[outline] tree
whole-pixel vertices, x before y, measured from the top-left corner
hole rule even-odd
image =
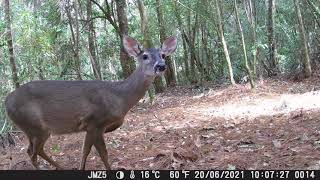
[[[135,61],[124,52],[122,42],[122,34],[143,38],[145,47],[151,47],[153,43],[161,41],[168,36],[176,35],[180,45],[174,55],[175,59],[171,58],[166,59],[168,68],[161,82],[157,77],[157,82],[161,83],[163,89],[179,80],[179,85],[190,84],[205,85],[206,80],[210,83],[239,82],[251,73],[253,82],[257,76],[295,73],[299,68],[308,76],[318,62],[320,49],[319,41],[320,7],[320,0],[306,0],[299,3],[300,17],[295,7],[295,1],[284,1],[268,0],[264,1],[242,0],[236,1],[236,10],[233,1],[216,0],[212,1],[172,0],[168,1],[160,0],[140,0],[140,4],[144,5],[141,19],[135,15],[140,12],[136,1],[116,0],[74,0],[54,1],[33,0],[29,1],[10,1],[10,9],[15,16],[11,16],[11,38],[12,48],[7,48],[10,44],[6,28],[8,23],[5,17],[5,11],[0,11],[0,41],[2,77],[10,77],[10,84],[16,75],[15,82],[22,83],[37,79],[61,79],[65,80],[84,79],[102,79],[116,80],[126,77],[135,69]],[[161,88],[157,85],[157,92],[161,92]],[[4,92],[11,88],[4,86]],[[261,67],[267,72],[262,74]]]
[[[38,56],[35,56],[36,61],[37,59],[38,76],[40,80],[44,80],[45,79],[43,73],[43,60],[38,58]],[[41,6],[41,1],[37,0],[33,0],[33,14],[36,20],[38,19],[38,11]],[[35,31],[38,29],[38,23],[37,21],[33,24],[35,24],[34,32]],[[33,39],[37,40],[39,36],[37,33],[34,33],[34,35]],[[36,50],[36,47],[35,48]]]
[[[299,2],[296,0],[294,0],[294,3],[296,12],[298,19],[299,29],[300,37],[302,45],[303,58],[302,62],[303,66],[303,69],[305,77],[310,77],[312,73],[310,61],[308,50],[307,39],[306,40],[304,25],[299,5]]]
[[[268,37],[269,53],[269,67],[268,72],[270,77],[271,76],[276,75],[277,62],[276,57],[277,50],[276,45],[274,29],[274,20],[275,4],[275,0],[268,0],[268,18],[267,33]]]
[[[141,20],[140,22],[141,32],[144,38],[143,39],[143,44],[144,48],[149,48],[153,47],[153,45],[152,41],[150,37],[150,33],[149,31],[147,15],[146,14],[144,5],[142,1],[141,0],[137,0],[138,6],[139,11]],[[158,93],[160,93],[164,91],[165,89],[165,87],[162,80],[162,77],[156,77],[154,81],[155,92]]]
[[[245,0],[244,2],[243,0],[244,6],[244,7],[251,30],[251,34],[253,43],[253,60],[252,64],[253,70],[253,78],[256,78],[257,74],[257,49],[256,26],[256,22],[255,18],[256,14],[255,7],[255,2],[254,0],[252,4],[252,1],[250,0]]]
[[[89,56],[90,58],[93,71],[93,73],[96,79],[101,79],[101,72],[99,62],[97,59],[96,52],[94,36],[94,26],[93,22],[95,22],[91,19],[92,17],[92,5],[91,0],[87,0],[87,13],[88,31],[88,42]]]
[[[308,6],[312,11],[314,13],[312,13],[319,27],[320,27],[320,9],[318,8],[317,7],[311,0],[307,0],[307,2],[309,6]]]
[[[163,14],[162,9],[161,0],[156,0],[156,9],[157,13],[158,25],[160,37],[160,41],[162,44],[166,38],[166,32],[165,23],[163,19]],[[174,86],[176,83],[176,79],[175,75],[172,61],[170,57],[166,57],[165,60],[168,68],[167,69],[165,73],[165,77],[167,84],[167,86]]]
[[[126,9],[127,5],[126,4],[126,0],[116,0],[116,6],[119,28],[119,35],[121,44],[120,55],[120,61],[123,72],[124,78],[127,78],[133,72],[135,68],[135,64],[132,58],[125,52],[122,41],[123,35],[128,35],[128,22],[126,14]]]
[[[232,85],[234,85],[236,84],[234,79],[232,67],[229,53],[226,40],[225,41],[224,33],[223,24],[221,16],[222,16],[221,14],[219,0],[215,0],[216,8],[217,17],[218,21],[219,31],[220,39],[222,43],[225,57],[227,62],[229,74],[230,81]]]
[[[202,71],[203,73],[203,67],[196,53],[196,45],[197,33],[199,30],[199,17],[198,13],[193,13],[190,11],[187,12],[187,26],[185,29],[183,26],[182,19],[178,10],[178,8],[176,2],[177,1],[173,1],[174,6],[178,23],[182,33],[182,38],[184,39],[186,47],[183,48],[187,48],[188,45],[188,49],[190,60],[190,66],[188,67],[189,71],[189,81],[193,84],[199,83],[198,82],[198,77],[197,79],[198,74],[196,71],[196,65],[201,75],[202,77]],[[199,1],[195,4],[198,6]],[[186,63],[185,62],[186,68],[188,63]],[[201,76],[200,80],[203,80]]]
[[[70,1],[71,0],[68,0],[66,10],[69,22],[69,25],[72,38],[73,49],[71,50],[73,51],[75,64],[76,74],[78,80],[82,80],[81,69],[80,50],[79,52],[80,44],[80,34],[78,18],[79,12],[77,1],[75,1],[71,6]],[[72,9],[72,7],[74,8],[74,12],[75,18],[73,18],[71,13]]]
[[[249,66],[248,62],[246,46],[241,23],[239,16],[238,8],[237,4],[237,0],[234,0],[235,12],[235,13],[237,24],[238,29],[240,34],[242,47],[243,48],[243,52],[245,64],[245,68],[246,68],[248,74],[251,87],[252,88],[254,88],[254,84],[252,72]]]
[[[127,7],[126,0],[119,0],[115,1],[116,5],[116,12],[118,24],[117,24],[115,20],[115,16],[113,12],[113,8],[112,4],[111,7],[107,1],[105,1],[106,9],[103,8],[97,1],[93,0],[90,1],[97,5],[99,9],[103,12],[105,20],[106,19],[112,25],[119,37],[120,45],[120,62],[122,70],[123,77],[126,78],[135,70],[135,63],[131,57],[125,52],[122,41],[123,35],[128,35],[128,21],[127,17],[126,12]]]
[[[188,55],[187,42],[186,42],[188,38],[186,34],[185,30],[183,27],[182,21],[179,10],[178,11],[177,2],[174,0],[172,0],[173,7],[175,16],[178,24],[178,28],[180,29],[182,37],[183,53],[183,59],[185,71],[185,75],[188,81],[190,82],[194,82],[195,80],[195,76],[191,76],[190,74],[194,74],[194,68],[190,69],[188,58]]]
[[[5,17],[6,23],[6,31],[7,31],[6,35],[8,47],[9,53],[9,57],[12,73],[12,77],[13,83],[15,87],[15,88],[19,88],[20,84],[18,80],[17,70],[16,65],[14,53],[14,49],[12,37],[11,26],[10,9],[10,5],[9,0],[4,0]]]

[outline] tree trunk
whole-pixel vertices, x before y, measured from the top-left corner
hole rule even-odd
[[[79,5],[76,0],[74,3],[75,14],[74,23],[75,21],[76,39],[75,44],[76,52],[77,52],[75,57],[76,61],[76,66],[77,78],[80,80],[82,80],[81,71],[81,67],[80,50],[80,30],[78,18],[79,14]]]
[[[313,12],[317,18],[320,18],[320,11],[319,7],[316,6],[311,0],[307,0],[307,2],[311,8]]]
[[[240,17],[239,19],[239,14],[237,4],[237,0],[234,0],[235,12],[236,19],[239,32],[241,37],[241,41],[243,50],[245,65],[249,78],[250,84],[252,89],[253,87],[254,89],[254,83],[252,73],[248,63],[247,55],[246,50],[246,46],[244,38],[243,31],[241,24]]]
[[[120,56],[120,61],[123,72],[124,79],[125,78],[127,78],[135,69],[135,63],[133,59],[125,52],[122,42],[122,36],[124,35],[128,35],[128,22],[126,14],[126,9],[127,5],[126,4],[126,0],[116,0],[116,8],[119,26],[119,30],[120,34],[119,33],[121,43]]]
[[[192,78],[191,80],[190,73],[189,65],[188,56],[188,52],[186,42],[184,38],[182,38],[183,54],[183,59],[185,72],[185,76],[188,81],[191,82]]]
[[[276,75],[277,68],[276,51],[277,53],[276,46],[274,30],[274,20],[275,4],[275,0],[269,0],[268,3],[268,18],[267,33],[268,37],[269,53],[269,70],[271,71],[267,71],[273,73],[268,75],[270,76],[272,76]]]
[[[35,25],[34,29],[38,29],[39,28],[38,25],[38,19],[37,21],[38,16],[38,10],[40,6],[41,8],[41,1],[37,0],[33,0],[33,14],[36,20],[36,22],[33,24]],[[44,80],[43,69],[42,70],[43,66],[43,60],[37,55],[36,54],[35,59],[37,63],[38,72],[38,76],[40,80]],[[38,35],[39,34],[35,33],[33,38],[36,39],[38,38]]]
[[[80,38],[79,31],[78,14],[79,16],[77,1],[74,2],[73,7],[74,5],[75,14],[75,18],[72,18],[71,11],[71,7],[70,2],[69,0],[66,8],[66,12],[68,17],[70,29],[72,39],[73,43],[73,47],[74,61],[76,72],[77,78],[78,80],[82,80],[81,71],[81,65],[79,51],[79,42]],[[75,23],[75,28],[73,24],[73,23]]]
[[[197,73],[195,67],[196,69],[196,55],[195,50],[194,43],[196,32],[196,26],[198,20],[199,19],[195,18],[195,22],[194,26],[192,26],[191,21],[191,11],[189,11],[188,14],[188,24],[187,26],[189,30],[188,31],[188,36],[186,33],[184,37],[189,48],[190,58],[190,73],[193,74],[191,82],[191,84],[197,84],[198,82]]]
[[[299,5],[299,2],[296,0],[294,0],[295,9],[297,14],[299,26],[300,36],[300,38],[302,42],[303,56],[303,60],[302,65],[303,63],[303,69],[305,76],[306,77],[310,77],[312,73],[310,62],[310,60],[308,50],[307,39],[305,35],[305,32],[304,25]]]
[[[165,41],[166,37],[166,31],[165,24],[163,19],[163,15],[161,3],[161,0],[156,0],[156,7],[159,30],[160,37],[160,41],[161,43]],[[168,68],[167,69],[165,73],[165,77],[167,84],[167,86],[175,86],[176,82],[176,79],[174,71],[174,67],[170,57],[166,57],[165,60],[166,63]]]
[[[152,40],[151,42],[150,34],[148,26],[148,21],[144,6],[143,2],[141,0],[137,0],[139,12],[140,14],[141,22],[140,20],[141,26],[141,32],[144,38],[143,43],[144,48],[149,48],[153,47]],[[165,87],[162,80],[162,77],[157,76],[154,81],[155,91],[156,93],[160,93],[164,91],[165,89]]]
[[[150,36],[149,28],[148,23],[148,19],[146,14],[144,5],[142,1],[141,0],[137,0],[138,7],[139,11],[140,19],[140,24],[141,32],[143,36],[143,44],[144,48],[149,48],[153,47],[153,44],[151,39]]]
[[[311,0],[307,0],[308,6],[313,13],[312,13],[316,22],[318,25],[319,28],[320,26],[320,10]]]
[[[208,41],[207,43],[208,37],[207,28],[205,24],[203,23],[202,22],[201,31],[202,33],[201,40],[203,47],[203,54],[205,54],[206,58],[204,61],[205,61],[204,67],[205,77],[208,82],[210,79],[213,66],[213,58],[210,50],[208,46]]]
[[[185,74],[186,78],[189,82],[193,82],[194,78],[194,76],[189,75],[192,74],[193,74],[190,69],[188,58],[188,51],[187,44],[188,38],[182,24],[181,16],[176,3],[178,3],[174,0],[172,1],[173,5],[174,13],[176,17],[178,24],[178,26],[181,32],[182,38],[183,51],[184,55],[183,57],[185,70]]]
[[[200,44],[200,38],[196,38],[198,37],[197,33],[199,33],[199,36],[201,36],[199,30],[200,32],[199,23],[200,25],[199,15],[197,14],[195,14],[194,26],[192,27],[192,31],[188,34],[190,34],[189,37],[190,41],[189,42],[189,46],[191,54],[191,57],[193,57],[195,64],[196,65],[198,70],[200,74],[200,81],[201,87],[203,84],[203,80],[205,76],[206,72],[206,70],[203,65],[200,58],[200,51],[199,49],[197,53],[197,49],[196,44]]]
[[[6,26],[7,34],[6,32],[8,48],[9,52],[9,58],[12,72],[12,76],[13,84],[14,84],[15,88],[19,88],[20,86],[18,79],[17,70],[15,60],[13,42],[12,37],[11,26],[10,9],[10,7],[9,0],[4,0],[4,6],[5,16]]]
[[[140,17],[140,24],[141,32],[143,36],[143,44],[144,48],[149,48],[153,46],[152,43],[152,42],[149,36],[148,21],[146,14],[145,15],[144,4],[139,0],[138,1],[137,0]],[[153,102],[155,97],[155,93],[154,92],[158,93],[164,91],[164,86],[162,80],[159,78],[161,77],[156,77],[152,85],[148,89],[148,93],[151,104]]]
[[[216,4],[217,14],[218,18],[218,22],[220,38],[222,43],[225,56],[228,67],[230,81],[232,85],[234,85],[236,84],[233,76],[233,72],[231,62],[227,45],[226,41],[224,37],[223,23],[222,20],[220,12],[220,6],[218,2],[219,2],[219,0],[215,0]]]
[[[92,16],[92,5],[91,0],[87,0],[87,13],[88,31],[88,41],[89,55],[91,60],[91,64],[93,72],[95,78],[101,80],[101,72],[99,62],[97,59],[95,44],[94,27],[93,20],[91,20]]]
[[[252,64],[253,72],[253,78],[256,78],[257,76],[257,53],[256,36],[256,29],[255,12],[255,4],[253,4],[251,0],[248,0],[248,6],[246,6],[246,1],[242,1],[244,2],[244,8],[246,11],[248,21],[250,25],[251,30],[251,34],[253,43],[253,60]]]

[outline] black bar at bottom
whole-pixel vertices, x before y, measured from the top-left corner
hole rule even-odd
[[[70,179],[82,180],[99,179],[140,180],[163,180],[172,179],[176,180],[191,179],[291,179],[320,179],[320,170],[133,170],[117,170],[107,171],[103,170],[83,171],[70,170],[60,171],[36,171],[14,170],[12,171],[7,170],[3,171],[0,171],[0,180],[19,180],[23,179],[40,180],[60,180],[65,179],[72,180]]]

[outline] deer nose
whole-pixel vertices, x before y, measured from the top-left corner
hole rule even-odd
[[[166,65],[164,64],[158,64],[155,66],[155,70],[159,70],[160,72],[165,71],[166,67]]]

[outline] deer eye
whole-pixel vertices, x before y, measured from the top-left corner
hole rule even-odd
[[[148,59],[148,55],[144,54],[142,58],[144,59],[142,60],[147,60]]]
[[[166,55],[165,57],[165,54],[163,54],[161,55],[162,59],[165,59]]]

